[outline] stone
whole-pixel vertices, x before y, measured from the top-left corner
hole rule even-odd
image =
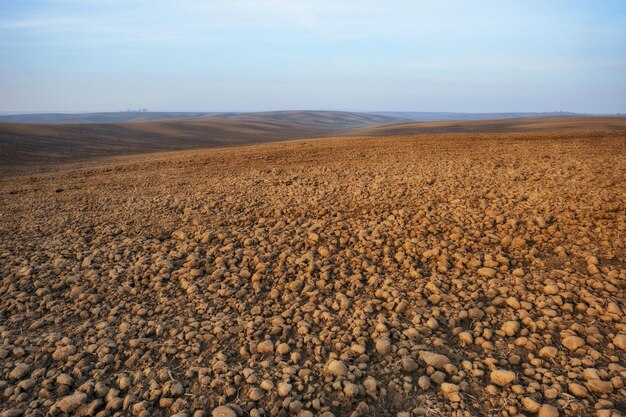
[[[541,406],[542,405],[532,398],[528,397],[524,397],[522,400],[522,404],[526,409],[532,413],[537,413],[541,407]]]
[[[57,384],[62,385],[72,386],[74,381],[73,378],[69,375],[64,373],[59,375],[58,375],[56,379]]]
[[[461,398],[459,394],[459,390],[460,390],[459,386],[451,383],[447,383],[443,382],[440,387],[442,393],[445,398],[452,402],[460,402]]]
[[[248,396],[251,400],[256,402],[260,400],[264,397],[264,391],[258,388],[254,387],[248,391]]]
[[[261,342],[257,345],[257,352],[262,353],[273,353],[274,351],[274,345],[272,341],[270,340],[266,340]]]
[[[490,372],[490,381],[495,384],[503,387],[511,384],[516,378],[515,372],[508,370],[500,369],[496,369]]]
[[[15,366],[11,372],[10,371],[9,378],[12,380],[20,380],[29,375],[31,371],[31,370],[30,366],[24,363],[20,363]]]
[[[401,361],[402,366],[405,372],[412,372],[418,369],[419,367],[418,365],[412,358],[408,357],[403,357]]]
[[[332,375],[337,376],[342,376],[346,375],[348,370],[347,367],[343,361],[337,360],[331,360],[327,363],[326,368],[327,372]]]
[[[304,285],[304,282],[301,280],[297,279],[293,281],[289,284],[289,286],[290,290],[294,292],[299,292],[303,289]]]
[[[573,383],[573,382],[568,384],[568,389],[571,394],[577,397],[587,397],[588,395],[588,390],[582,385],[577,383]]]
[[[622,333],[616,335],[612,341],[616,348],[623,350],[626,350],[626,334]]]
[[[471,333],[467,331],[463,331],[458,334],[459,344],[462,346],[467,346],[472,344],[473,342],[473,337]]]
[[[377,384],[378,386],[376,379],[370,376],[371,377],[367,377],[363,382],[363,385],[369,395],[374,397],[377,391]]]
[[[516,334],[520,327],[520,323],[517,321],[507,321],[501,326],[501,330],[508,336],[512,337]]]
[[[84,393],[77,393],[64,397],[55,403],[54,407],[65,413],[70,413],[76,411],[80,407],[86,403],[87,399],[87,395]]]
[[[344,394],[348,397],[354,397],[358,395],[359,394],[359,390],[357,385],[353,383],[349,382],[344,382],[344,388],[343,390]]]
[[[479,268],[477,271],[480,275],[487,278],[491,278],[495,276],[496,275],[496,271],[494,269],[486,267],[481,267],[483,268]]]
[[[218,406],[211,412],[211,416],[214,417],[237,417],[237,413],[231,408],[227,406]]]
[[[388,338],[378,338],[375,343],[375,347],[378,353],[384,356],[390,353],[391,351],[391,343]]]
[[[559,294],[560,290],[558,286],[553,284],[549,284],[544,286],[544,293],[547,295],[555,295]]]
[[[24,410],[20,408],[10,408],[12,409],[7,409],[1,412],[0,413],[0,417],[20,417],[24,415]]]
[[[292,385],[286,382],[280,382],[277,387],[278,396],[285,397],[290,393],[292,389]]]
[[[589,389],[594,392],[602,394],[608,394],[613,392],[613,387],[612,383],[607,381],[603,381],[599,379],[589,379],[586,383]]]
[[[540,408],[537,414],[537,417],[559,417],[559,412],[557,408],[551,405],[545,404],[543,404]]]
[[[286,343],[281,343],[277,346],[276,347],[276,353],[280,355],[284,355],[290,352],[290,348],[288,344]]]
[[[429,389],[431,386],[431,381],[429,377],[424,375],[418,379],[418,385],[421,389],[425,391]]]
[[[540,357],[547,359],[552,359],[556,358],[558,354],[558,350],[555,347],[551,346],[546,346],[542,348],[541,348],[539,352],[538,353]]]
[[[585,345],[585,340],[577,336],[566,336],[562,341],[563,346],[564,346],[571,351],[574,351]]]
[[[432,366],[440,369],[445,367],[445,365],[449,364],[450,360],[446,356],[429,351],[419,351],[419,357],[425,362],[427,366]]]

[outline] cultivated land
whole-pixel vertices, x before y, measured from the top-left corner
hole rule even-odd
[[[626,132],[578,126],[571,131],[494,134],[462,134],[322,139],[97,160],[92,167],[3,179],[0,183],[0,415],[179,416],[397,416],[621,416],[626,412],[626,187]]]
[[[373,136],[454,133],[501,133],[543,131],[593,131],[626,130],[626,117],[571,117],[511,119],[480,121],[434,122],[413,122],[393,117],[359,113],[320,111],[285,111],[279,112],[221,114],[197,118],[170,119],[129,123],[92,123],[46,124],[0,123],[0,177],[21,175],[65,168],[68,164],[86,162],[101,158],[169,151],[246,145],[306,138],[352,135],[361,136]],[[154,113],[137,113],[155,117]]]

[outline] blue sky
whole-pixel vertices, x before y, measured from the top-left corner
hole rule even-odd
[[[247,111],[297,109],[495,112],[560,110],[599,113],[626,112],[626,1],[534,0],[453,1],[293,0],[0,0],[0,111],[112,111],[143,107],[155,111]]]

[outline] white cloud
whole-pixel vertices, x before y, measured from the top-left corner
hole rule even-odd
[[[49,28],[63,27],[69,25],[73,25],[81,22],[81,19],[77,18],[55,17],[51,17],[47,18],[26,18],[10,20],[8,19],[4,19],[0,20],[0,29],[26,29]]]

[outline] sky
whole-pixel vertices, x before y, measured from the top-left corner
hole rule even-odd
[[[588,113],[626,113],[626,0],[431,0],[67,0],[0,0],[0,112],[70,112],[117,111],[144,107],[152,111],[252,111],[300,109],[374,111],[437,111],[470,112],[568,111]]]

